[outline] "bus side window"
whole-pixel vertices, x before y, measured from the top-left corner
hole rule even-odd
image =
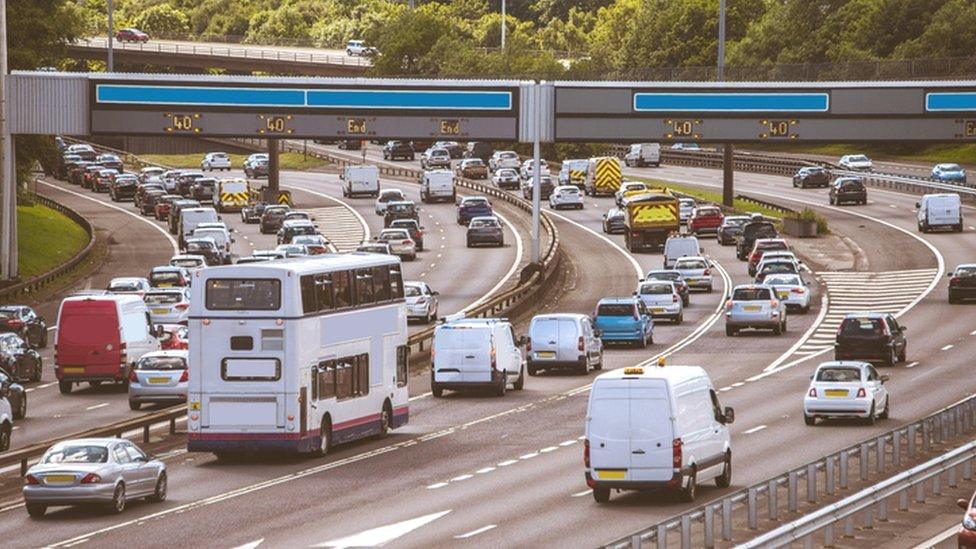
[[[404,345],[397,348],[396,380],[397,387],[403,387],[407,385],[408,379],[408,368],[409,346]]]
[[[361,396],[369,394],[369,355],[364,353],[355,357],[356,383],[354,392],[356,396]]]
[[[390,277],[391,299],[400,299],[404,298],[402,279],[400,268],[398,265],[392,265],[389,267]]]
[[[328,311],[335,308],[335,300],[333,294],[333,285],[332,274],[315,275],[315,289],[317,297],[318,311]]]
[[[349,271],[338,271],[331,274],[334,289],[335,303],[335,308],[337,309],[349,307],[353,305],[352,296],[352,291]]]
[[[375,301],[386,301],[390,300],[391,291],[389,270],[387,266],[372,267],[373,282]]]
[[[316,380],[315,387],[317,391],[313,398],[317,396],[317,400],[323,400],[332,398],[336,396],[336,374],[335,361],[330,361],[321,362],[316,369]]]
[[[355,269],[356,291],[356,296],[355,303],[358,305],[368,305],[374,303],[373,282],[372,272],[370,268]]]
[[[347,359],[338,359],[336,362],[335,374],[336,382],[336,395],[339,400],[343,399],[353,397],[354,371],[352,363]]]
[[[306,275],[301,277],[301,296],[303,308],[303,313],[307,314],[312,313],[318,310],[318,305],[316,299],[316,287],[314,277],[311,275]]]

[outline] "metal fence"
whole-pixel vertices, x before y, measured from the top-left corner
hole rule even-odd
[[[644,542],[655,542],[658,548],[666,547],[672,533],[676,534],[683,549],[698,546],[710,548],[716,545],[716,533],[723,542],[733,541],[733,514],[744,514],[748,530],[758,530],[760,511],[765,510],[767,518],[773,521],[780,520],[784,513],[798,513],[801,496],[810,504],[848,488],[852,480],[867,481],[872,477],[901,469],[903,461],[915,459],[922,452],[929,452],[934,445],[958,436],[976,431],[976,397],[970,397],[920,420],[910,423],[753,485],[739,490],[608,544],[610,548],[641,548]],[[865,510],[868,506],[854,506],[840,518],[846,521],[856,513]],[[878,513],[887,513],[886,497],[877,500]],[[905,487],[888,495],[899,495],[901,507]],[[933,478],[929,475],[913,477],[918,481]],[[967,478],[971,478],[971,469],[967,469]],[[801,495],[801,483],[806,486]],[[824,523],[817,531],[829,525]],[[784,494],[786,506],[782,505]]]

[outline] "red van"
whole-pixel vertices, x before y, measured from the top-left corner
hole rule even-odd
[[[54,361],[60,392],[66,394],[72,391],[74,383],[87,382],[93,386],[103,382],[126,383],[128,367],[146,353],[159,349],[158,328],[152,325],[147,306],[138,295],[106,295],[68,297],[62,301],[59,311]]]

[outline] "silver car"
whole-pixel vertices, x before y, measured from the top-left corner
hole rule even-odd
[[[149,310],[151,321],[155,324],[177,324],[186,323],[188,319],[190,300],[189,288],[179,287],[175,288],[155,288],[146,293],[143,298]]]
[[[788,310],[798,310],[804,313],[809,311],[811,304],[811,292],[809,288],[809,283],[804,280],[800,275],[794,274],[770,274],[765,279],[763,283],[774,288],[779,299],[784,302]]]
[[[787,327],[787,316],[785,304],[775,296],[775,291],[772,287],[764,285],[740,285],[733,289],[730,300],[726,304],[725,310],[726,318],[726,336],[735,336],[740,330],[748,328],[771,329],[776,336],[785,332]]]
[[[135,364],[130,372],[128,394],[129,407],[133,410],[139,410],[144,403],[177,403],[186,401],[188,388],[188,350],[167,350],[150,352],[142,356]]]
[[[433,291],[425,282],[416,282],[406,281],[404,284],[404,294],[408,320],[417,319],[426,324],[430,322],[437,317],[439,304],[438,299],[439,292]]]
[[[679,272],[691,289],[702,289],[709,293],[713,290],[713,277],[711,273],[711,263],[707,258],[699,256],[677,258],[672,269]]]
[[[679,211],[680,223],[685,224],[690,218],[693,211],[696,206],[696,201],[692,198],[679,198]]]
[[[400,256],[402,260],[410,261],[415,260],[417,256],[417,251],[416,244],[410,236],[409,232],[405,229],[383,229],[375,239],[379,242],[385,242],[389,245],[393,254]]]
[[[583,209],[584,205],[581,192],[578,187],[570,185],[557,186],[550,195],[549,200],[549,207],[554,210],[565,207],[577,209]]]
[[[663,318],[671,320],[675,324],[683,323],[683,302],[678,290],[673,282],[664,280],[647,280],[639,283],[635,295],[642,300],[654,319]]]
[[[128,500],[144,497],[155,503],[165,501],[167,494],[167,476],[165,464],[149,455],[129,440],[114,438],[92,438],[65,441],[55,444],[27,472],[22,490],[28,514],[32,517],[42,517],[50,506],[105,504],[111,513],[123,513]]]

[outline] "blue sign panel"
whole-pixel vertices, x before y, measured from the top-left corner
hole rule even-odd
[[[96,88],[96,102],[106,104],[155,104],[198,106],[210,106],[297,107],[304,106],[306,101],[306,90],[264,88],[171,86],[98,84]]]
[[[719,92],[711,93],[677,92],[662,93],[636,92],[633,97],[633,107],[636,112],[792,112],[800,113],[828,112],[830,102],[828,93],[767,93],[745,92]]]
[[[459,91],[449,90],[445,91],[431,90],[367,90],[334,89],[330,90],[309,90],[307,104],[311,107],[373,109],[421,109],[444,110],[512,110],[512,93],[499,91]]]
[[[926,98],[925,107],[926,111],[976,111],[976,92],[935,92],[926,94]]]

